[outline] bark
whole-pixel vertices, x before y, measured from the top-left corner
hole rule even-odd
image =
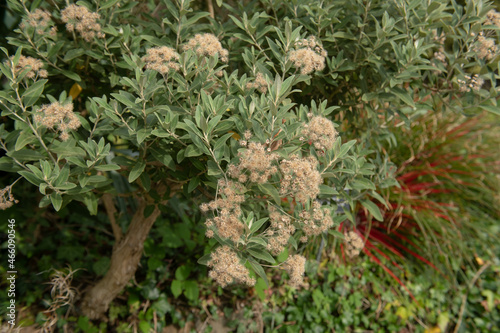
[[[152,213],[146,219],[144,216],[144,211],[147,205],[146,201],[142,200],[139,205],[138,209],[133,217],[126,233],[114,247],[110,263],[110,268],[103,278],[95,285],[88,290],[85,295],[81,305],[81,310],[83,314],[91,319],[101,319],[107,311],[111,302],[124,288],[134,276],[139,264],[142,254],[145,241],[152,226],[160,214],[160,211],[157,205]]]
[[[110,263],[110,268],[103,278],[95,285],[88,289],[85,294],[81,304],[81,313],[91,319],[104,319],[110,304],[120,293],[134,276],[141,259],[145,241],[152,226],[161,213],[157,203],[154,203],[152,199],[145,193],[146,198],[139,199],[139,206],[133,217],[125,235],[115,230],[117,226],[113,216],[111,221],[115,237],[118,236],[114,247]],[[180,182],[169,186],[171,198],[183,186]],[[155,205],[153,211],[148,217],[144,217],[145,208],[149,205]],[[166,192],[166,188],[163,184],[156,188],[161,197]],[[108,213],[113,211],[114,205],[111,207],[106,207]],[[109,200],[104,205],[110,206]],[[159,204],[166,204],[165,200]]]

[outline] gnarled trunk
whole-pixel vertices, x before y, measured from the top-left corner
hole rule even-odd
[[[134,275],[141,259],[144,245],[146,239],[152,226],[160,214],[160,210],[156,204],[153,211],[148,217],[144,217],[144,211],[147,205],[147,201],[142,199],[136,212],[133,217],[126,233],[114,246],[109,269],[103,278],[94,286],[89,289],[84,296],[81,306],[81,310],[83,314],[91,319],[98,319],[102,318],[108,309],[110,304],[113,300],[124,288]]]

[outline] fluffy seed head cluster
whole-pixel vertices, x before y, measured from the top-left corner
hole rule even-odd
[[[320,71],[324,69],[325,65],[325,60],[327,53],[323,48],[316,40],[314,36],[310,36],[309,38],[300,40],[296,42],[295,47],[297,49],[290,51],[289,58],[293,63],[296,68],[300,68],[302,74],[308,74],[314,71]]]
[[[5,210],[11,207],[15,204],[19,202],[20,201],[16,200],[11,192],[12,186],[8,186],[0,190],[0,210]]]
[[[183,48],[185,50],[193,49],[199,56],[212,56],[218,54],[219,59],[223,62],[228,62],[228,50],[223,48],[220,42],[216,36],[212,34],[208,33],[202,34],[197,34],[192,38],[188,42]]]
[[[236,165],[231,164],[228,168],[228,173],[232,178],[237,178],[240,183],[244,183],[249,180],[252,182],[262,184],[267,182],[270,176],[278,172],[278,168],[274,165],[272,165],[274,161],[278,159],[278,154],[268,152],[264,145],[256,142],[251,142],[247,144],[248,147],[243,152],[239,152],[240,162]]]
[[[480,78],[476,73],[472,77],[468,75],[465,75],[465,80],[459,79],[457,81],[459,85],[459,88],[460,92],[470,92],[471,90],[478,91],[479,91],[484,83],[484,79]]]
[[[306,239],[311,236],[316,236],[326,231],[333,226],[333,220],[329,210],[325,208],[322,209],[321,205],[318,201],[314,201],[310,210],[309,211],[305,210],[298,214],[300,218],[301,218],[303,222],[302,230],[303,230],[305,235],[301,239],[302,243],[308,240]]]
[[[270,227],[267,232],[268,236],[269,235],[267,247],[269,251],[275,255],[280,254],[285,248],[288,243],[289,239],[295,232],[295,228],[291,222],[291,218],[289,216],[282,214],[275,208],[271,207],[269,210],[270,223]]]
[[[480,59],[491,60],[497,55],[498,51],[498,47],[495,43],[495,40],[492,38],[487,38],[485,37],[483,32],[479,32],[479,36],[477,36],[476,42],[474,47],[474,51]]]
[[[66,23],[66,29],[70,32],[74,32],[75,30],[80,33],[84,40],[91,42],[96,36],[99,38],[104,38],[105,34],[101,32],[101,25],[96,21],[100,19],[100,15],[98,13],[90,12],[86,7],[72,4],[61,11],[61,17],[62,21]]]
[[[444,52],[444,46],[446,38],[445,32],[441,32],[438,36],[437,30],[435,28],[432,32],[433,36],[433,40],[437,45],[437,51],[434,52],[433,56],[437,61],[443,63],[445,66],[447,63],[446,56]],[[433,66],[436,67],[436,63],[432,63]]]
[[[324,117],[320,116],[314,116],[310,121],[310,122],[303,127],[302,133],[305,137],[309,139],[316,149],[321,150],[327,150],[332,148],[338,134],[335,128],[333,123],[328,119]]]
[[[165,46],[161,47],[151,48],[147,50],[147,55],[141,59],[146,62],[146,68],[154,70],[164,75],[168,74],[170,70],[178,71],[180,67],[178,63],[179,58],[179,54],[172,48]]]
[[[242,194],[244,190],[242,185],[236,182],[231,181],[219,180],[218,187],[219,197],[209,203],[205,203],[200,206],[200,210],[205,213],[210,210],[217,211],[218,215],[213,218],[209,219],[205,222],[207,229],[206,236],[210,238],[214,236],[214,229],[217,231],[218,235],[224,238],[229,238],[235,242],[237,242],[242,234],[244,229],[244,225],[239,218],[241,214],[241,204],[244,200],[244,195]]]
[[[436,59],[438,61],[442,62],[444,64],[448,63],[446,61],[446,57],[443,51],[436,51],[438,52],[434,52],[434,59]]]
[[[14,74],[17,76],[27,67],[31,68],[26,75],[27,78],[32,79],[41,78],[45,78],[48,76],[48,72],[43,68],[44,64],[41,60],[33,58],[28,56],[28,57],[21,55],[17,64],[14,69]],[[6,61],[6,64],[9,68],[15,56],[10,56],[10,61]]]
[[[485,22],[483,23],[486,25],[493,25],[500,28],[500,13],[493,9],[492,9],[487,13]]]
[[[359,254],[364,247],[364,243],[360,235],[354,231],[350,231],[345,235],[346,249],[346,254],[351,258],[359,255]]]
[[[290,276],[290,285],[296,287],[301,287],[304,283],[303,279],[304,275],[306,258],[300,255],[293,255],[283,264],[283,268],[287,271]]]
[[[247,83],[246,88],[248,89],[252,89],[254,88],[258,90],[262,93],[266,93],[268,88],[268,85],[262,73],[257,73],[254,82],[251,82]]]
[[[433,37],[434,42],[441,45],[444,45],[446,38],[446,36],[444,32],[442,32],[438,35],[437,29],[433,29],[432,31]]]
[[[319,193],[319,186],[322,182],[322,178],[317,168],[318,162],[315,157],[311,156],[304,158],[300,158],[296,155],[292,155],[289,160],[282,160],[280,164],[280,169],[283,175],[280,192],[281,196],[295,196],[296,201],[303,203],[310,199],[314,199]]]
[[[50,26],[51,21],[51,17],[50,13],[43,9],[38,8],[34,11],[29,13],[25,22],[20,23],[20,28],[23,29],[26,27],[26,22],[30,26],[35,28],[35,31],[39,34],[43,34],[46,28]],[[57,29],[55,26],[50,29],[50,34],[54,36]]]
[[[207,265],[213,269],[209,272],[209,276],[213,279],[222,287],[224,287],[231,283],[243,283],[251,286],[255,285],[256,282],[254,278],[250,278],[248,269],[240,263],[240,260],[236,253],[228,246],[224,245],[216,249],[211,255],[211,259]]]
[[[81,122],[73,111],[73,104],[69,103],[65,105],[61,105],[58,101],[48,105],[44,105],[38,110],[36,115],[34,116],[34,120],[44,126],[53,129],[57,129],[60,133],[60,138],[64,141],[69,138],[68,131],[71,130],[75,130],[81,126]]]

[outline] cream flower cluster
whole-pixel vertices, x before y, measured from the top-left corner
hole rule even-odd
[[[89,42],[93,41],[95,37],[104,38],[105,34],[101,32],[101,25],[97,22],[100,18],[100,15],[98,13],[90,12],[86,7],[78,5],[72,4],[61,11],[61,18],[64,23],[66,23],[66,29],[70,32],[74,32],[75,30],[82,36],[85,41]]]
[[[47,128],[56,129],[60,132],[60,136],[61,140],[65,141],[69,138],[68,131],[71,130],[75,130],[81,126],[81,123],[79,119],[73,111],[73,104],[69,103],[65,105],[61,105],[58,101],[48,105],[43,105],[37,112],[34,117],[34,120]]]
[[[316,40],[315,36],[310,36],[309,38],[300,40],[296,42],[295,46],[295,50],[292,50],[289,54],[289,58],[293,63],[295,67],[300,69],[302,74],[308,74],[314,71],[322,71],[325,67],[325,60],[327,53],[323,48]]]

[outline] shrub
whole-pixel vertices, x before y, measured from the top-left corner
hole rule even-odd
[[[217,7],[210,12],[203,11],[203,3],[185,0],[137,2],[112,0],[101,3],[80,1],[76,4],[9,1],[9,7],[21,16],[21,23],[8,40],[14,52],[2,47],[5,57],[0,69],[6,81],[4,91],[0,92],[2,113],[6,120],[0,127],[0,144],[6,155],[0,159],[0,169],[17,174],[40,190],[40,207],[52,206],[57,212],[74,200],[83,203],[92,215],[105,209],[115,239],[109,269],[101,281],[87,290],[79,309],[92,319],[103,317],[111,302],[135,274],[150,229],[174,195],[199,204],[206,217],[206,235],[221,245],[199,260],[211,268],[209,275],[223,286],[237,281],[253,285],[257,276],[268,281],[262,262],[288,270],[293,284],[300,287],[305,259],[300,255],[302,244],[347,220],[355,225],[357,209],[363,209],[377,219],[383,218],[378,207],[370,198],[386,203],[377,190],[395,186],[394,168],[381,148],[380,141],[394,138],[385,126],[397,116],[407,122],[426,110],[459,109],[469,114],[483,109],[498,114],[495,104],[496,21],[480,19],[491,9],[480,1],[463,6],[446,0],[423,4],[351,1],[306,2],[270,1],[244,2],[235,7],[217,0]],[[116,222],[118,197],[129,197],[131,217],[127,227]],[[350,209],[341,210],[331,196],[337,196],[348,202]],[[290,248],[290,257],[277,264],[276,257]],[[114,184],[119,180],[130,183],[122,193]]]

